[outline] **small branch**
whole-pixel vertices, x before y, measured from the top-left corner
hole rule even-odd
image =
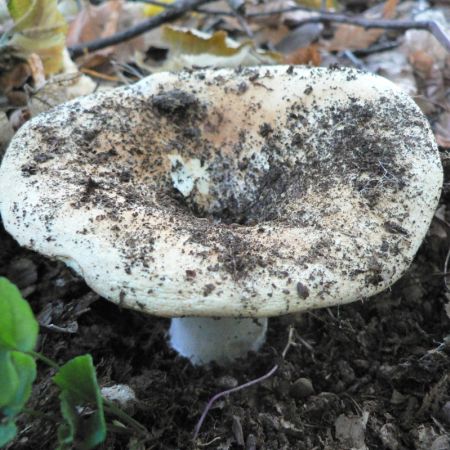
[[[104,38],[100,38],[89,42],[78,44],[68,48],[71,57],[75,58],[87,53],[95,51],[114,45],[130,40],[165,23],[178,19],[187,12],[214,0],[179,0],[159,14],[141,22],[132,27],[126,29]]]
[[[361,57],[367,56],[375,53],[379,53],[392,50],[400,46],[401,44],[397,39],[396,41],[392,41],[375,44],[374,44],[369,47],[365,49],[361,49],[355,50],[353,51],[356,56]]]
[[[406,31],[410,29],[415,29],[424,30],[430,32],[449,53],[450,51],[450,38],[438,22],[430,20],[421,21],[407,20],[394,20],[382,19],[374,20],[358,17],[351,17],[343,15],[322,12],[316,16],[313,16],[304,20],[296,21],[296,25],[299,26],[309,23],[334,22],[343,23],[365,28],[366,29],[376,28]]]
[[[248,37],[252,39],[254,37],[253,33],[250,28],[243,16],[244,13],[245,15],[245,4],[243,3],[238,2],[235,0],[228,0],[227,2],[234,16]]]
[[[111,432],[121,434],[133,435],[133,431],[129,429],[122,426],[118,426],[113,424],[108,423],[106,424],[108,432]]]
[[[405,31],[412,29],[424,30],[430,32],[449,53],[450,51],[450,38],[442,27],[438,22],[431,20],[424,20],[420,21],[408,20],[370,19],[359,17],[351,17],[346,15],[320,11],[315,15],[305,19],[294,22],[297,27],[305,24],[312,23],[332,22],[349,24],[367,29],[375,28]],[[269,12],[253,13],[246,16],[247,18],[267,15],[278,14],[301,9],[297,7],[292,7]]]
[[[348,50],[344,50],[343,52],[342,50],[342,56],[346,57],[355,67],[361,70],[365,69],[365,67],[364,62],[357,57],[352,51]]]
[[[136,420],[130,416],[121,409],[114,404],[113,402],[103,398],[103,403],[105,412],[108,412],[116,415],[119,419],[132,428],[137,432],[144,436],[148,436],[149,432],[146,427]]]
[[[438,22],[431,20],[416,21],[412,20],[369,19],[361,17],[353,17],[341,14],[333,13],[302,6],[295,6],[268,11],[249,13],[243,16],[247,19],[300,11],[312,12],[316,15],[295,22],[296,27],[310,23],[316,23],[329,22],[344,23],[368,29],[373,28],[390,29],[395,30],[406,31],[410,29],[415,29],[424,30],[430,32],[449,53],[450,51],[450,38],[442,27]],[[206,8],[197,8],[196,10],[205,14],[224,15],[228,16],[233,15],[230,11],[210,10]]]
[[[260,383],[271,377],[279,368],[279,364],[277,364],[272,367],[272,369],[264,375],[258,378],[238,386],[219,393],[213,396],[209,401],[204,409],[202,414],[195,428],[193,439],[195,441],[197,438],[204,421],[209,411],[214,403],[220,398],[241,390],[252,386]],[[294,344],[293,337],[294,328],[292,326],[289,330],[288,341],[282,353],[282,359],[285,359],[286,354],[290,347],[290,346]]]
[[[218,436],[209,441],[204,443],[197,443],[195,444],[199,447],[206,447],[211,445],[215,442],[223,438],[220,436]]]
[[[299,6],[283,8],[261,12],[250,13],[246,13],[244,16],[247,18],[261,17],[280,14],[287,12],[297,11],[316,12],[319,10],[310,7],[304,6]],[[196,12],[210,15],[214,15],[233,16],[233,13],[231,11],[211,9],[207,8],[196,8]]]
[[[251,29],[246,21],[243,17],[243,16],[237,13],[236,12],[235,17],[236,19],[239,23],[241,27],[244,31],[247,36],[252,39],[254,38],[254,35]]]
[[[32,351],[30,351],[26,353],[34,358],[40,360],[44,363],[50,367],[51,367],[58,370],[60,369],[60,366],[54,361],[49,358],[38,352]]]

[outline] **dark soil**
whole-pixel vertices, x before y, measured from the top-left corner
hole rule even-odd
[[[445,208],[450,200],[450,164],[446,164],[446,181],[439,218],[435,218],[427,238],[408,273],[390,290],[369,301],[270,320],[268,340],[259,354],[253,354],[229,367],[194,367],[167,347],[166,338],[169,321],[121,309],[100,298],[65,266],[19,247],[1,227],[0,232],[0,274],[17,283],[42,323],[38,350],[61,363],[79,354],[92,353],[101,387],[124,382],[134,389],[139,400],[131,414],[148,427],[151,437],[140,447],[131,447],[129,435],[109,434],[103,449],[143,448],[148,449],[335,449],[365,448],[397,450],[449,449],[450,418],[450,320],[445,312],[446,294],[443,271],[445,259],[450,243],[450,231],[442,219],[450,223],[450,212]],[[56,429],[55,424],[23,415],[19,422],[20,433],[10,449],[50,449],[56,447]],[[58,415],[57,391],[51,383],[52,370],[39,364],[39,375],[28,407]],[[208,415],[196,443],[191,442],[194,428],[208,400],[216,393],[259,377],[268,372],[277,363],[280,368],[267,380],[218,401]],[[281,354],[287,342],[289,325],[294,327],[294,342],[283,361]]]

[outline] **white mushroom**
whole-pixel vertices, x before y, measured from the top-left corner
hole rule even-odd
[[[64,261],[78,272],[97,293],[121,305],[159,316],[176,317],[171,326],[171,345],[195,364],[214,360],[222,364],[250,350],[257,350],[264,341],[267,317],[360,300],[386,289],[406,271],[428,229],[442,186],[442,169],[437,149],[427,121],[411,99],[386,79],[351,69],[300,68],[273,66],[238,70],[210,70],[152,75],[136,84],[72,101],[37,117],[22,127],[12,142],[0,167],[0,210],[6,229],[24,246]]]

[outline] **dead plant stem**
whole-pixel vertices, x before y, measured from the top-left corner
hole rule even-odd
[[[258,378],[233,388],[220,392],[212,397],[209,401],[204,409],[202,414],[195,428],[193,438],[194,442],[197,438],[204,421],[209,411],[214,403],[219,399],[230,394],[244,389],[253,386],[262,382],[271,377],[279,368],[279,364],[275,364],[269,372]],[[289,350],[290,346],[295,344],[293,340],[293,336],[294,328],[290,326],[288,337],[288,341],[281,355],[283,360],[284,360],[288,350]]]

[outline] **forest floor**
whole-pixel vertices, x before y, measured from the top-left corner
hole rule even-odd
[[[22,248],[9,236],[0,223],[0,274],[15,283],[29,302],[41,325],[37,350],[61,363],[86,352],[92,354],[101,388],[125,383],[134,390],[137,400],[129,409],[130,414],[148,428],[150,435],[144,444],[128,434],[109,433],[102,449],[212,449],[373,450],[450,450],[450,317],[450,276],[445,273],[450,245],[450,160],[447,149],[450,145],[450,120],[448,87],[449,61],[436,41],[417,44],[425,31],[410,30],[405,34],[361,29],[333,28],[315,23],[303,34],[296,32],[295,21],[305,20],[293,15],[284,17],[283,25],[250,21],[255,46],[272,49],[266,42],[279,41],[275,49],[284,54],[285,63],[323,65],[335,64],[355,66],[382,74],[410,91],[429,118],[440,147],[445,173],[444,188],[439,207],[426,238],[409,270],[391,289],[368,300],[348,305],[270,319],[267,342],[258,354],[251,354],[227,367],[194,367],[167,346],[168,320],[144,315],[120,308],[101,298],[63,264]],[[18,421],[19,435],[7,448],[37,450],[56,448],[56,425],[45,418],[24,415]],[[38,363],[38,375],[28,407],[54,415],[59,409],[58,391],[51,381],[54,370]],[[118,46],[115,51],[122,74],[102,72],[111,53],[98,53],[86,63],[84,72],[117,83],[148,66],[140,64],[126,65]],[[374,7],[375,17],[388,20],[394,17],[410,18],[412,2],[388,1],[380,6],[381,1],[347,2],[343,13],[362,14],[366,6]],[[217,393],[263,376],[276,365],[278,369],[265,380],[219,399],[208,413],[197,439],[193,440],[194,429],[208,401]],[[243,38],[232,27],[247,27],[237,15],[220,22],[214,15],[201,23],[198,12],[194,25],[214,31],[225,29],[231,35]],[[202,43],[185,35],[171,36],[171,44],[178,39],[178,49],[203,44],[218,55],[229,52],[222,44]],[[168,68],[174,70],[186,61],[169,46]],[[69,36],[77,43],[93,23],[83,22]],[[157,47],[147,50],[146,56],[160,57]],[[433,2],[433,15],[446,2]],[[290,340],[290,345],[284,359],[281,354]],[[232,56],[242,63],[240,51]],[[349,45],[359,39],[359,49]],[[194,63],[210,61],[200,56]],[[182,25],[193,26],[192,17]]]

